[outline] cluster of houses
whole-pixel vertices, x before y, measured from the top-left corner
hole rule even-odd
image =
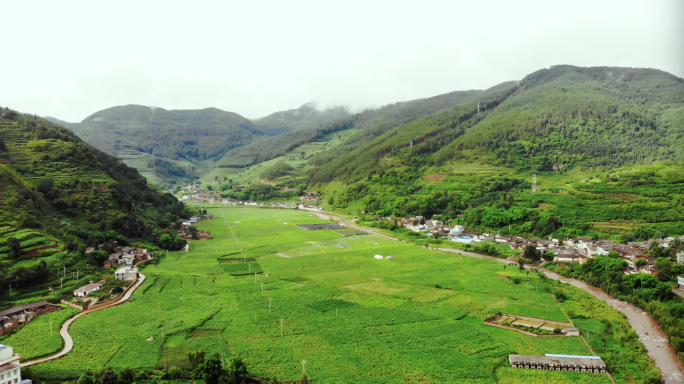
[[[104,268],[110,268],[114,266],[132,266],[134,263],[149,260],[150,256],[147,250],[139,250],[128,247],[126,247],[119,249],[115,249],[114,253],[110,254],[108,260],[104,264]]]
[[[63,309],[59,305],[53,304],[46,301],[41,301],[33,303],[21,305],[0,311],[0,335],[4,334],[10,330],[18,327],[31,321],[38,316]]]
[[[630,242],[626,244],[617,243],[610,240],[595,240],[589,237],[579,237],[572,239],[559,239],[555,238],[545,239],[526,238],[506,235],[497,235],[467,231],[465,227],[457,225],[449,227],[439,220],[425,220],[420,216],[401,219],[402,226],[415,232],[422,233],[429,237],[443,237],[455,242],[469,244],[485,241],[508,244],[510,248],[524,251],[527,247],[532,246],[544,253],[549,251],[554,253],[554,261],[584,263],[589,259],[601,255],[608,255],[611,250],[616,252],[630,264],[625,273],[629,274],[640,273],[652,274],[654,270],[655,258],[649,256],[651,244],[656,241],[662,248],[667,248],[677,239],[684,240],[684,236],[678,238],[672,237],[661,239],[653,239],[641,242]],[[684,264],[684,251],[677,253],[677,262]],[[684,277],[679,277],[679,285],[684,287]],[[638,263],[639,259],[646,262]]]

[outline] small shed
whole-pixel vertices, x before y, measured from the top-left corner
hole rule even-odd
[[[383,256],[381,255],[375,255],[374,258],[377,259],[383,259]]]

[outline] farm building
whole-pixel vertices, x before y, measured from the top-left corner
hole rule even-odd
[[[34,303],[26,304],[0,311],[0,335],[4,334],[5,332],[17,327],[22,324],[28,323],[37,316],[62,309],[60,306],[44,301]]]
[[[102,284],[98,283],[91,283],[74,291],[74,295],[79,297],[83,297],[88,295],[89,294],[98,290],[102,287]]]
[[[503,328],[505,327],[509,329],[516,330],[515,326],[526,328],[530,330],[535,329],[551,332],[558,335],[571,336],[579,336],[579,330],[571,323],[536,318],[506,313],[499,313],[485,320],[485,325],[491,325]]]
[[[586,356],[564,355],[547,354],[543,356],[509,355],[509,361],[512,368],[521,369],[551,370],[560,371],[568,371],[597,373],[606,373],[606,365],[600,357],[596,356]]]
[[[27,379],[23,380],[21,379],[20,356],[14,352],[12,347],[6,345],[0,344],[0,377],[3,384],[29,384],[33,382]]]
[[[138,272],[137,268],[129,267],[119,267],[115,272],[115,276],[116,280],[124,281],[129,280],[136,280],[138,277]]]

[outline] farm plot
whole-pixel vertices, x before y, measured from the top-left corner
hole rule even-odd
[[[84,370],[109,366],[141,368],[188,366],[187,353],[199,349],[229,357],[233,350],[246,361],[253,376],[270,377],[273,371],[283,381],[297,380],[301,375],[301,360],[307,360],[307,373],[319,383],[361,382],[366,383],[495,383],[502,378],[498,371],[507,365],[508,354],[591,353],[580,338],[537,338],[483,325],[483,320],[501,311],[566,322],[567,318],[548,290],[539,289],[535,273],[522,284],[513,284],[508,277],[519,276],[521,272],[490,261],[434,251],[378,237],[362,236],[345,237],[329,230],[305,231],[296,225],[325,223],[305,212],[239,208],[217,208],[210,211],[216,219],[198,224],[199,229],[212,231],[213,240],[193,242],[189,252],[172,252],[159,263],[142,269],[149,278],[128,303],[88,315],[71,326],[76,348],[68,356],[33,368],[44,378],[76,378]],[[558,377],[537,372],[534,380]],[[393,259],[373,259],[375,254],[392,255]],[[246,269],[250,276],[239,276]]]

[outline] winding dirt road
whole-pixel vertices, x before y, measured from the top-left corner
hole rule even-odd
[[[71,324],[76,320],[81,317],[94,312],[124,303],[129,300],[132,295],[137,289],[146,279],[145,275],[140,274],[140,277],[136,283],[117,301],[102,307],[92,310],[86,310],[70,318],[64,322],[60,329],[60,335],[64,341],[64,345],[62,350],[56,354],[36,360],[20,363],[21,368],[34,365],[59,358],[60,357],[64,356],[73,350],[73,340],[68,331]]]
[[[679,384],[684,383],[684,370],[674,349],[668,341],[666,334],[658,324],[647,312],[627,302],[618,300],[611,296],[601,289],[590,285],[585,282],[571,278],[567,278],[544,268],[524,266],[528,269],[538,269],[548,277],[574,286],[587,292],[625,315],[631,327],[636,330],[641,342],[646,348],[648,354],[654,361],[656,366],[660,371],[665,384]],[[345,217],[327,213],[315,213],[320,218],[326,220],[333,218],[352,228],[393,240],[398,241],[403,241],[356,224],[350,219]],[[507,264],[511,263],[510,260],[449,248],[432,248],[440,251],[454,253],[466,256],[479,258]]]

